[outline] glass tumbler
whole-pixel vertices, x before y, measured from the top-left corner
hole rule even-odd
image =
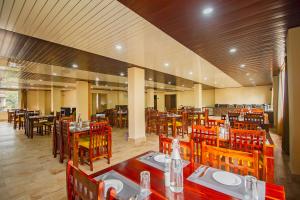
[[[140,179],[141,195],[143,196],[147,196],[150,192],[150,172],[148,171],[142,171],[140,174]]]
[[[245,190],[246,194],[245,195],[245,199],[258,200],[257,182],[257,178],[253,176],[248,175],[246,176],[245,177]]]

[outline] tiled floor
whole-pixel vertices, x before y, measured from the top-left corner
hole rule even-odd
[[[52,145],[50,136],[35,136],[32,140],[27,138],[22,131],[14,131],[11,125],[4,122],[0,122],[0,200],[35,199],[66,199],[65,176],[65,164],[60,164],[57,158],[53,158],[51,151]],[[158,137],[154,135],[147,138],[147,142],[137,145],[131,143],[126,141],[127,129],[113,129],[113,156],[110,164],[114,164],[150,150],[158,150]],[[275,175],[276,183],[285,185],[287,195],[287,199],[300,199],[300,183],[293,180],[288,169],[288,156],[282,156],[280,146],[281,142],[279,136],[271,134],[276,144]],[[108,166],[106,159],[95,162],[94,171],[97,171]],[[88,172],[88,166],[80,168]]]

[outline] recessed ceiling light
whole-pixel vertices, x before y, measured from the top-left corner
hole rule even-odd
[[[241,64],[240,67],[243,68],[247,65],[244,64]]]
[[[65,87],[68,87],[68,85],[65,85]]]
[[[39,81],[44,81],[41,79],[39,79]]]
[[[168,83],[169,84],[171,84],[170,80]]]
[[[206,77],[204,77],[205,82],[208,78]]]
[[[246,76],[249,76],[250,74],[251,73],[246,73]]]
[[[209,15],[215,10],[211,7],[207,7],[203,9],[202,12],[204,15]]]
[[[164,63],[164,66],[167,67],[169,66],[169,63]]]
[[[194,73],[192,71],[188,73],[191,75]]]
[[[152,78],[149,78],[149,81],[152,81]]]
[[[120,74],[120,76],[124,76],[125,75],[122,71]]]
[[[123,47],[122,46],[118,44],[119,45],[115,45],[115,47],[117,50],[121,50]]]
[[[125,80],[125,84],[128,84],[127,80],[126,82]]]
[[[184,87],[184,85],[181,86]]]
[[[78,65],[76,64],[72,64],[73,69],[74,68],[78,68]]]
[[[52,73],[53,77],[54,76],[58,75],[56,73]]]
[[[228,51],[232,54],[234,53],[238,50],[236,48],[232,48]]]
[[[95,80],[98,81],[100,80],[97,76]]]
[[[254,79],[250,78],[248,79],[251,81]]]

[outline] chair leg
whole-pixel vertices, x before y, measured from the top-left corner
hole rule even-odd
[[[93,171],[93,162],[91,158],[90,161],[90,171]]]

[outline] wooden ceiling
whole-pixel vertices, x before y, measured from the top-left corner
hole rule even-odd
[[[72,67],[73,63],[78,65],[78,70],[81,70],[117,76],[122,72],[126,78],[127,74],[128,67],[142,67],[110,58],[80,50],[62,45],[32,37],[9,31],[0,29],[0,36],[1,40],[0,47],[0,57],[8,58],[12,62],[18,63],[19,66],[29,67],[33,63],[37,63],[65,67],[63,68],[73,69]],[[160,72],[150,69],[145,68],[145,79],[147,80],[151,79],[155,82],[160,83],[177,86],[183,86],[187,88],[192,88],[194,83],[196,82],[172,75]],[[38,73],[30,73],[23,71],[18,74],[18,78],[25,80],[37,80],[41,79],[44,81],[53,81],[74,83],[79,78],[71,78],[60,76],[47,75]],[[126,86],[126,84],[99,81],[99,84],[111,86]],[[210,86],[204,85],[203,88],[208,89],[215,88]],[[93,79],[90,83],[96,83]]]
[[[272,75],[277,74],[280,66],[284,63],[286,33],[288,28],[300,25],[300,0],[208,0],[147,0],[117,0],[187,47],[216,66],[243,85],[266,85],[272,83]],[[202,13],[203,9],[208,7],[213,8],[213,12],[207,16]],[[228,50],[232,48],[237,48],[236,53],[230,54]],[[244,68],[239,67],[244,64]]]

